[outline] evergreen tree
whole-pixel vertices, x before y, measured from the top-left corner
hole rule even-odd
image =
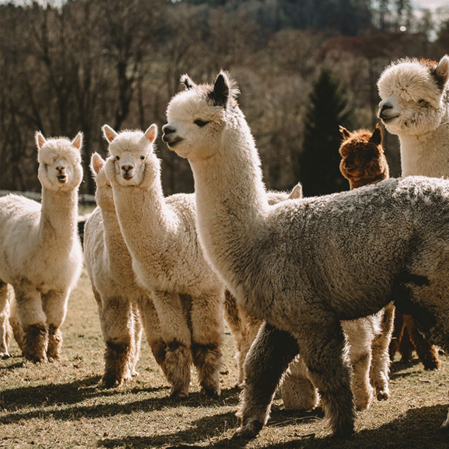
[[[341,158],[338,151],[342,139],[339,129],[340,125],[352,130],[354,122],[352,110],[348,108],[348,98],[346,90],[334,76],[330,70],[324,69],[313,86],[310,96],[310,103],[304,124],[304,138],[302,151],[299,155],[299,180],[303,183],[304,196],[312,196],[328,194],[348,189],[348,184],[341,174],[339,167]]]

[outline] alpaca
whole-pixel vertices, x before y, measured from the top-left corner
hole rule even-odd
[[[158,364],[165,370],[165,344],[162,339],[159,322],[150,293],[137,283],[132,267],[132,260],[121,233],[114,205],[112,189],[104,170],[105,161],[95,152],[91,158],[91,170],[96,182],[96,208],[86,221],[84,247],[85,265],[91,281],[94,296],[97,301],[102,332],[106,345],[105,356],[105,370],[102,381],[108,388],[120,385],[124,381],[137,374],[135,367],[139,357],[142,328],[143,323],[149,345]]]
[[[150,126],[145,133],[138,131],[125,131],[118,134],[106,124],[102,129],[108,142],[110,155],[105,164],[106,174],[112,186],[114,201],[121,231],[132,258],[132,267],[140,283],[153,293],[154,304],[159,317],[162,335],[166,346],[165,357],[165,368],[167,377],[172,386],[172,395],[182,398],[187,396],[190,382],[190,367],[192,363],[196,366],[203,393],[209,396],[220,396],[219,372],[222,365],[222,344],[224,328],[223,312],[224,302],[224,285],[206,261],[197,238],[196,225],[195,198],[193,194],[180,194],[163,197],[160,175],[160,160],[155,156],[153,143],[157,136],[157,125]]]
[[[380,96],[382,100],[379,104],[378,115],[390,133],[398,135],[400,142],[402,176],[417,175],[436,177],[449,177],[449,108],[448,88],[449,70],[449,56],[444,55],[438,63],[434,61],[411,59],[402,59],[393,63],[387,67],[381,75],[377,83]]]
[[[269,207],[263,182],[259,156],[250,129],[236,101],[237,88],[226,72],[220,72],[213,85],[197,85],[187,76],[182,77],[187,90],[174,95],[167,108],[168,123],[163,127],[163,141],[180,156],[188,159],[194,175],[198,235],[206,257],[237,301],[251,313],[267,322],[252,345],[245,362],[246,380],[239,413],[243,424],[236,432],[236,437],[254,437],[267,421],[271,401],[282,374],[298,350],[319,393],[334,436],[350,436],[354,430],[355,410],[349,365],[343,352],[345,342],[340,320],[352,320],[377,313],[394,299],[397,309],[415,316],[420,328],[431,341],[449,350],[449,302],[446,298],[449,280],[449,181],[420,177],[392,179],[349,191],[325,196],[284,201]]]
[[[17,306],[19,322],[23,332],[22,353],[25,358],[34,362],[45,362],[49,359],[59,359],[62,342],[62,334],[60,328],[66,316],[68,298],[80,275],[82,267],[82,250],[77,231],[78,188],[83,176],[80,152],[82,141],[81,132],[71,141],[66,138],[54,138],[46,140],[41,133],[37,131],[36,138],[39,165],[38,176],[42,186],[42,199],[41,204],[17,195],[10,194],[0,199],[0,280],[13,286]]]

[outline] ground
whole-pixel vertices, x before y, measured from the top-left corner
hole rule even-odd
[[[357,413],[356,433],[350,441],[331,440],[321,409],[303,413],[286,412],[279,397],[275,400],[270,421],[257,438],[249,442],[232,441],[232,436],[239,422],[235,416],[239,398],[239,390],[234,388],[238,374],[234,354],[234,342],[227,328],[225,335],[225,366],[221,375],[222,395],[219,399],[208,399],[201,395],[196,375],[192,375],[192,386],[189,398],[180,401],[169,398],[170,387],[153,358],[145,339],[142,345],[142,354],[138,366],[139,376],[120,387],[108,390],[99,385],[103,367],[103,353],[104,349],[96,307],[87,275],[83,273],[77,287],[71,294],[67,318],[62,328],[64,339],[61,360],[53,363],[35,365],[24,361],[15,342],[10,345],[11,358],[0,360],[0,448],[176,448],[197,447],[220,448],[358,448],[415,448],[436,449],[449,447],[449,432],[439,429],[448,411],[448,383],[449,357],[442,355],[442,369],[436,372],[424,371],[417,359],[409,365],[393,362],[391,376],[391,399],[384,402],[374,402],[369,410]]]

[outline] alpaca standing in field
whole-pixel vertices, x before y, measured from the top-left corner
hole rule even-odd
[[[205,255],[240,304],[268,324],[259,333],[244,362],[247,376],[240,411],[242,426],[235,434],[240,437],[254,437],[267,421],[271,401],[278,382],[295,353],[289,334],[294,338],[314,384],[318,390],[334,436],[349,436],[354,429],[355,409],[351,385],[350,367],[343,353],[345,340],[340,320],[352,320],[377,313],[394,298],[396,307],[416,317],[421,330],[435,343],[449,350],[449,181],[419,177],[389,180],[350,191],[326,196],[285,201],[269,207],[263,182],[258,153],[250,130],[236,101],[237,89],[227,73],[221,71],[213,85],[197,85],[186,75],[183,80],[188,89],[172,97],[167,110],[168,123],[163,128],[163,140],[179,155],[188,159],[194,175],[198,233]]]
[[[222,357],[224,286],[205,259],[197,237],[195,218],[195,198],[193,194],[180,194],[163,197],[160,175],[160,161],[154,153],[153,143],[157,135],[157,127],[153,124],[144,134],[140,131],[125,131],[118,134],[106,124],[102,129],[109,144],[110,155],[105,166],[106,174],[112,186],[115,206],[122,234],[133,260],[132,265],[140,283],[153,293],[154,302],[160,321],[162,336],[166,345],[165,364],[167,378],[172,385],[172,396],[187,397],[190,380],[190,368],[192,360],[198,371],[201,388],[206,395],[216,396],[220,394],[219,371],[222,365]]]
[[[38,176],[42,186],[42,199],[41,204],[17,195],[10,195],[0,198],[0,282],[12,284],[17,303],[18,315],[23,334],[22,350],[24,358],[36,362],[45,362],[59,357],[62,343],[62,334],[60,330],[66,315],[68,298],[80,275],[82,266],[82,252],[77,230],[78,190],[83,175],[80,152],[82,137],[81,132],[71,141],[65,138],[45,139],[39,131],[36,136],[39,166]]]
[[[121,233],[114,205],[112,188],[103,168],[105,161],[95,152],[91,159],[91,170],[96,182],[96,197],[97,207],[87,220],[85,227],[84,251],[86,268],[90,278],[94,295],[97,302],[102,332],[106,344],[105,357],[105,371],[102,379],[107,388],[115,386],[137,374],[135,367],[139,357],[142,328],[142,323],[145,330],[147,339],[157,363],[165,370],[165,353],[166,347],[161,335],[159,320],[149,292],[137,283],[132,267],[132,260]]]

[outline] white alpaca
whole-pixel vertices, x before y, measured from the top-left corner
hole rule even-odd
[[[139,357],[142,328],[142,322],[146,333],[147,339],[157,362],[164,370],[165,344],[161,336],[159,321],[150,294],[137,282],[132,267],[132,260],[121,233],[114,205],[112,189],[104,170],[105,161],[95,152],[91,159],[91,170],[96,182],[96,198],[97,206],[86,222],[84,234],[84,245],[85,265],[91,281],[94,296],[97,302],[102,332],[106,344],[105,357],[105,371],[102,379],[106,387],[116,386],[137,374],[135,367]]]
[[[39,166],[38,176],[42,186],[42,199],[41,204],[17,195],[10,195],[0,198],[0,280],[13,286],[17,304],[19,321],[23,332],[22,352],[24,357],[35,362],[42,362],[59,357],[62,343],[62,334],[60,330],[66,315],[68,298],[80,275],[82,266],[82,252],[77,230],[78,188],[83,176],[80,152],[82,137],[81,132],[71,141],[65,138],[45,139],[39,131],[36,136]]]
[[[119,134],[106,125],[102,128],[109,143],[110,156],[105,165],[106,174],[112,185],[115,206],[122,233],[133,260],[133,268],[139,281],[149,290],[153,291],[154,302],[160,321],[162,335],[166,345],[165,364],[167,377],[172,385],[172,395],[180,397],[187,397],[190,380],[190,368],[192,360],[198,371],[200,384],[204,393],[213,396],[220,394],[219,373],[222,363],[224,285],[205,260],[197,237],[195,219],[195,199],[193,194],[181,194],[163,197],[160,175],[160,161],[154,153],[153,143],[157,135],[157,128],[154,124],[144,133],[137,131],[126,131]]]
[[[188,159],[194,173],[198,234],[207,258],[240,304],[267,323],[259,333],[245,360],[246,380],[240,412],[243,426],[235,433],[241,437],[254,437],[267,420],[273,394],[281,376],[298,349],[318,390],[334,435],[347,436],[353,432],[355,410],[349,366],[343,354],[344,336],[340,320],[351,320],[377,313],[394,298],[397,309],[414,316],[425,335],[433,342],[449,350],[449,181],[420,177],[392,179],[350,191],[326,196],[285,201],[269,207],[263,182],[258,153],[248,125],[236,101],[237,90],[227,73],[221,72],[213,85],[196,85],[186,76],[187,90],[176,95],[169,103],[163,139],[179,155]],[[298,343],[294,348],[288,333]]]
[[[448,90],[449,68],[449,56],[445,55],[438,63],[433,61],[412,59],[399,60],[387,67],[378,80],[379,93],[382,100],[379,105],[378,115],[389,132],[400,136],[402,176],[419,175],[434,177],[449,177],[449,105]]]

